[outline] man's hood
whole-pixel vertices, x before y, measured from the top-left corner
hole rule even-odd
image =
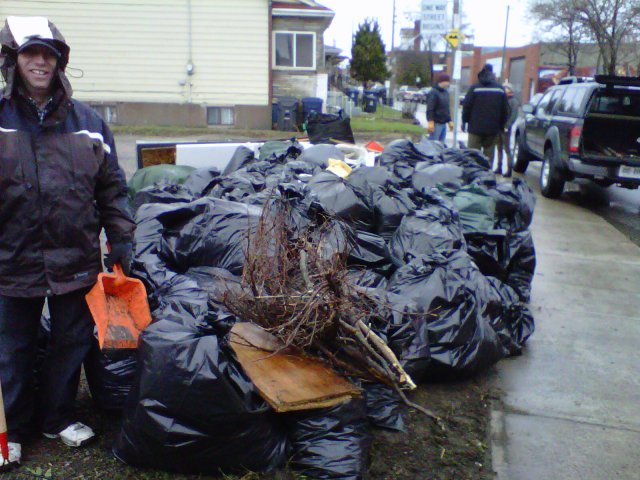
[[[72,92],[72,87],[64,72],[69,60],[69,53],[70,49],[62,35],[55,25],[44,17],[26,17],[8,16],[4,26],[0,32],[1,59],[0,70],[6,83],[3,94],[4,98],[10,98],[16,87],[17,50],[26,42],[35,38],[51,43],[61,54],[57,66],[57,77],[66,97],[71,98]]]
[[[485,86],[494,84],[496,81],[495,77],[492,71],[491,71],[487,69],[483,69],[478,73],[478,77],[479,83]]]

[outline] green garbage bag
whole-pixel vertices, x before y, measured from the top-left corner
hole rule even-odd
[[[494,230],[495,219],[496,199],[485,189],[476,185],[470,185],[464,186],[456,190],[444,188],[440,184],[438,187],[441,192],[451,199],[458,212],[465,233],[476,232],[488,232]]]
[[[169,164],[161,164],[147,167],[137,170],[128,183],[128,190],[129,198],[133,199],[136,193],[144,188],[163,181],[172,184],[183,184],[190,175],[195,169],[194,167]]]

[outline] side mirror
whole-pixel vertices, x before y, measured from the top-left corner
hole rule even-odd
[[[534,111],[534,107],[530,104],[524,104],[522,107],[522,109],[523,113],[528,114],[532,114]]]

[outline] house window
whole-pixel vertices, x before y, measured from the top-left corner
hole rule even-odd
[[[104,122],[110,124],[117,123],[117,110],[116,106],[110,105],[93,105],[92,107],[98,114],[102,118]]]
[[[274,45],[275,51],[274,58],[274,68],[293,69],[298,69],[315,70],[315,49],[316,37],[314,32],[274,32]]]
[[[207,107],[207,121],[208,125],[234,125],[234,107]]]

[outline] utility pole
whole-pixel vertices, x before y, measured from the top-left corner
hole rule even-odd
[[[457,135],[459,124],[459,103],[460,91],[461,69],[461,61],[462,59],[460,47],[461,45],[458,44],[452,48],[452,78],[454,81],[454,103],[453,108],[454,118],[453,147],[457,148]],[[461,23],[460,0],[454,0],[453,20],[454,28],[460,33]]]
[[[395,31],[396,15],[396,0],[393,0],[392,24],[392,30],[391,49],[392,54],[394,50]]]
[[[509,14],[510,6],[508,2],[507,4],[506,19],[505,26],[503,46],[502,52],[501,69],[501,73],[500,78],[502,84],[506,79],[508,72],[505,73],[506,52],[507,36],[509,20]]]

